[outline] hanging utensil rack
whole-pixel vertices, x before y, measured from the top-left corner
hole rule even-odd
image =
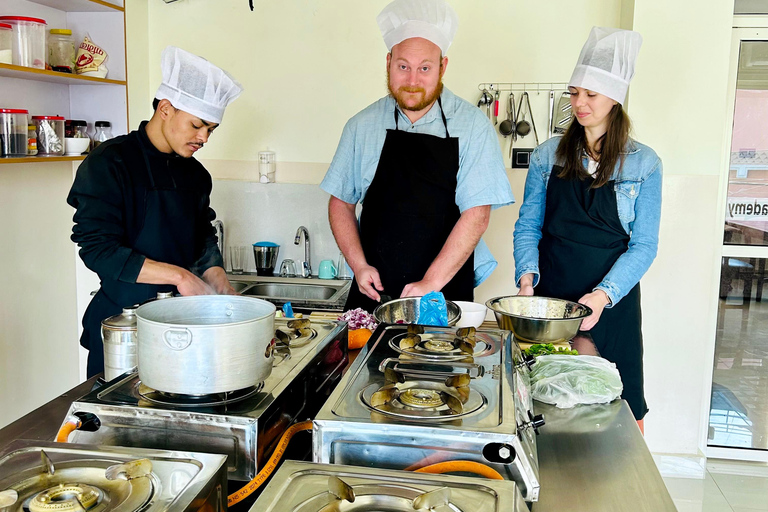
[[[478,90],[502,91],[509,91],[534,92],[538,93],[542,92],[568,90],[568,84],[563,82],[553,82],[549,83],[541,82],[496,82],[492,83],[478,83]]]

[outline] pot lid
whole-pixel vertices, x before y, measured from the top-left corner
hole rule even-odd
[[[135,330],[137,327],[137,321],[136,312],[137,306],[125,307],[122,313],[108,318],[102,321],[102,326],[115,330]]]
[[[4,109],[0,109],[0,113],[23,114],[28,114],[28,110],[22,109],[6,109],[2,108]]]
[[[30,17],[20,16],[0,16],[0,21],[7,22],[5,21],[16,22],[28,22],[40,24],[47,25],[46,21],[43,19]]]

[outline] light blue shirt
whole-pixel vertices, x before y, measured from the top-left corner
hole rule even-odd
[[[364,203],[364,197],[375,175],[386,136],[386,129],[395,129],[394,110],[398,110],[398,130],[446,137],[445,129],[438,104],[434,104],[424,116],[414,123],[397,107],[395,99],[388,95],[369,106],[350,119],[344,127],[339,145],[329,169],[320,186],[326,192],[349,204]],[[478,108],[444,88],[441,99],[450,136],[459,138],[459,167],[455,200],[460,212],[478,206],[490,205],[493,209],[514,203],[514,199],[506,173],[502,155],[495,131],[490,121]],[[497,264],[485,242],[481,239],[474,252],[475,286],[483,282],[493,271]]]

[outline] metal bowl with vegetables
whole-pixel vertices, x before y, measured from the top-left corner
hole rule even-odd
[[[486,306],[493,311],[500,329],[512,331],[518,339],[526,342],[537,343],[555,343],[569,340],[576,335],[583,319],[592,314],[591,308],[579,303],[555,298],[532,296],[504,296],[491,299],[486,302]]]

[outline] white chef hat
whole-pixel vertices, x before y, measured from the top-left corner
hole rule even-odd
[[[576,66],[569,82],[569,86],[587,89],[604,95],[622,104],[625,100],[629,83],[634,74],[636,61],[642,42],[642,37],[638,32],[604,27],[593,27],[587,41],[582,49]]]
[[[189,113],[207,122],[220,123],[227,105],[238,97],[243,90],[241,85],[226,72],[204,59],[174,46],[167,46],[161,55],[161,62],[163,79],[155,95],[157,100],[168,99],[175,108]]]
[[[384,8],[376,18],[382,35],[389,51],[397,44],[407,39],[417,37],[426,39],[437,45],[445,55],[456,33],[458,22],[458,16],[448,3],[443,0],[395,0]]]

